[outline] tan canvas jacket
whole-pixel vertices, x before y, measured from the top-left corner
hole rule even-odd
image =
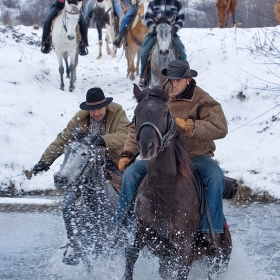
[[[128,132],[128,128],[126,126],[129,122],[125,112],[122,108],[122,106],[114,102],[113,102],[108,105],[106,115],[106,128],[105,135],[102,135],[108,149],[109,149],[109,153],[114,162],[117,164],[120,158],[120,155],[123,149],[124,143],[127,137]],[[66,128],[62,132],[58,134],[56,139],[50,144],[43,154],[40,160],[51,164],[62,154],[64,149],[67,145],[69,140],[72,136],[74,130],[78,125],[82,126],[83,132],[88,132],[89,116],[89,112],[85,110],[79,110],[76,114],[69,122]]]

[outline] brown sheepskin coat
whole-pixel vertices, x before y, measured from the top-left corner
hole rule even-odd
[[[193,119],[195,123],[195,128],[193,133],[190,137],[183,133],[184,145],[186,149],[190,154],[192,156],[197,156],[204,155],[213,157],[216,148],[214,140],[224,138],[228,132],[226,119],[220,104],[215,100],[206,92],[196,85],[194,80],[192,80],[185,93],[181,94],[175,100],[174,98],[170,99],[169,103],[172,115],[176,118],[189,119]],[[137,143],[135,137],[134,129],[133,125],[130,129],[129,134],[126,140],[122,156],[131,156],[137,152]]]
[[[105,135],[102,135],[102,139],[103,138],[109,151],[110,156],[116,164],[118,164],[123,147],[128,134],[128,130],[126,126],[129,122],[125,112],[122,108],[122,106],[112,101],[107,107],[106,118],[106,128]],[[66,128],[62,132],[58,134],[56,139],[50,144],[43,154],[40,160],[51,164],[62,154],[65,147],[68,143],[69,139],[71,139],[74,130],[78,125],[82,126],[83,132],[88,132],[89,118],[90,116],[88,111],[84,110],[79,110],[76,114],[69,122]]]

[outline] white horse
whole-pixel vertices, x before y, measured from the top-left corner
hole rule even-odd
[[[157,42],[155,46],[152,51],[151,60],[151,80],[150,85],[152,88],[161,84],[164,79],[160,75],[161,70],[167,67],[169,61],[176,59],[174,50],[171,45],[172,43],[172,25],[166,20],[162,21],[158,21],[156,28],[157,38],[156,36]]]
[[[63,73],[64,75],[63,58],[65,62],[66,66],[67,79],[68,78],[70,73],[70,82],[69,91],[73,91],[75,87],[76,75],[76,69],[78,62],[79,41],[81,40],[79,32],[78,23],[80,15],[80,10],[82,6],[82,1],[80,1],[78,5],[72,4],[68,4],[68,1],[65,1],[65,6],[61,13],[57,17],[54,22],[53,26],[52,35],[52,43],[54,47],[58,60],[59,64],[59,71],[61,80],[60,89],[64,91],[64,86]],[[70,58],[70,67],[68,67],[68,55]]]
[[[96,22],[96,26],[98,33],[99,53],[97,59],[101,59],[102,57],[102,43],[103,45],[102,36],[102,28],[106,28],[105,43],[106,41],[106,50],[108,55],[112,55],[112,57],[116,57],[117,47],[112,44],[112,51],[109,45],[109,40],[111,36],[111,43],[114,41],[116,32],[116,28],[115,23],[116,25],[115,15],[113,5],[111,0],[94,0],[92,6],[92,10],[91,15],[94,15],[94,19]]]

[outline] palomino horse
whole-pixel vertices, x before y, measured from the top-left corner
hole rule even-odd
[[[138,103],[134,114],[135,134],[140,155],[147,163],[147,174],[140,185],[136,196],[134,213],[136,222],[136,233],[134,243],[129,245],[126,250],[126,265],[123,279],[128,280],[133,279],[133,269],[140,250],[146,246],[159,258],[159,273],[163,279],[187,279],[190,267],[195,258],[204,254],[206,250],[198,246],[198,233],[200,225],[200,200],[196,190],[190,160],[177,133],[177,126],[172,115],[168,104],[169,94],[160,87],[151,89],[147,88],[142,91],[135,84],[134,89],[134,95]],[[207,257],[214,268],[209,267],[209,277],[219,268],[220,262],[216,263],[217,259],[224,261],[228,260],[231,250],[231,241],[229,232],[225,231],[223,235],[224,239],[219,241],[224,251],[219,257]]]
[[[61,13],[56,17],[53,24],[52,33],[52,43],[55,49],[59,64],[59,70],[61,82],[60,85],[60,89],[64,91],[64,86],[63,73],[64,75],[63,58],[65,62],[66,68],[67,78],[71,77],[70,78],[70,84],[69,91],[73,91],[75,87],[76,75],[76,69],[78,62],[78,56],[80,36],[79,32],[78,23],[80,14],[80,10],[82,6],[82,0],[78,5],[72,4],[68,4],[68,1],[65,1],[65,6]],[[70,65],[68,68],[68,55],[70,58]]]
[[[222,28],[228,27],[228,18],[231,13],[232,16],[232,21],[234,26],[236,24],[235,17],[237,2],[237,0],[216,0],[216,5],[218,16],[219,27]]]
[[[65,157],[60,169],[54,176],[54,180],[56,187],[65,189],[67,188],[66,192],[74,192],[77,199],[76,203],[70,211],[63,210],[63,214],[70,222],[76,232],[77,241],[82,245],[82,255],[81,257],[89,272],[93,270],[91,259],[103,250],[110,247],[110,238],[113,233],[114,225],[113,218],[118,198],[117,193],[112,186],[104,176],[103,166],[107,156],[105,149],[97,147],[91,143],[96,136],[92,134],[85,134],[76,129],[73,139],[64,151]]]
[[[172,26],[168,20],[162,19],[157,22],[156,27],[156,32],[157,34],[156,39],[157,41],[155,46],[152,51],[151,58],[150,82],[149,79],[149,75],[147,75],[148,84],[152,87],[160,85],[164,81],[160,74],[161,70],[167,67],[169,61],[176,59],[176,55],[174,50],[172,46]]]
[[[138,77],[139,73],[140,55],[143,41],[145,36],[149,31],[149,30],[145,24],[144,19],[148,4],[149,4],[150,0],[141,0],[138,6],[136,15],[131,25],[128,29],[128,31],[125,36],[124,48],[127,61],[127,76],[131,81],[135,80],[135,73]],[[135,55],[137,55],[136,60],[136,66],[135,63]]]
[[[280,0],[278,0],[275,5],[275,9],[276,19],[279,25],[280,23]]]
[[[115,57],[117,52],[116,45],[115,47],[112,43],[112,51],[109,45],[109,40],[111,36],[111,43],[114,41],[116,32],[116,25],[117,19],[116,19],[114,10],[113,5],[111,0],[95,0],[93,3],[92,7],[92,11],[90,12],[89,17],[90,19],[94,14],[94,19],[96,22],[96,26],[98,33],[99,53],[97,59],[101,59],[102,57],[102,43],[103,45],[102,36],[102,28],[106,28],[106,33],[105,38],[107,54],[113,56],[111,57]]]

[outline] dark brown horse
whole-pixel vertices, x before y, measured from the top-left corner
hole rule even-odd
[[[228,18],[231,13],[232,16],[232,21],[234,26],[236,24],[235,17],[237,2],[237,0],[216,0],[216,5],[218,16],[219,27],[222,28],[228,27]]]
[[[134,243],[126,248],[126,265],[123,279],[128,280],[132,279],[134,266],[140,250],[146,245],[159,259],[159,273],[163,279],[167,279],[171,275],[176,275],[176,279],[187,279],[189,271],[193,261],[198,255],[202,256],[206,251],[198,245],[200,221],[200,202],[193,178],[193,172],[189,158],[177,133],[177,126],[170,112],[168,102],[169,96],[162,88],[145,89],[141,91],[135,84],[134,93],[138,104],[135,110],[135,131],[139,152],[142,158],[147,161],[147,173],[138,190],[135,203],[136,233]],[[225,258],[229,258],[231,241],[229,235],[229,241],[226,245],[220,240],[224,250]]]

